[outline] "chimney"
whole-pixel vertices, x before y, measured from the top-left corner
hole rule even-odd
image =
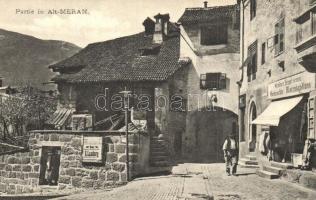
[[[145,28],[145,35],[152,35],[154,33],[155,29],[155,22],[150,18],[148,17],[144,20],[143,25]]]
[[[158,13],[154,18],[156,19],[154,35],[153,36],[153,43],[161,44],[166,36],[168,35],[168,29],[169,29],[168,25],[170,17],[169,14],[162,14]]]
[[[3,77],[0,77],[0,87],[4,86],[3,85]]]
[[[204,8],[208,8],[207,7],[208,2],[206,1],[202,2],[204,3]]]

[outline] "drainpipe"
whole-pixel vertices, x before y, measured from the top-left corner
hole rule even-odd
[[[241,78],[237,83],[239,87],[239,89],[241,88],[243,80],[244,74],[244,68],[243,64],[244,60],[244,20],[245,22],[244,17],[244,0],[242,0],[238,3],[240,4],[240,8],[242,11],[242,20],[240,24],[242,26],[241,35],[241,48],[240,46],[241,50],[240,52],[241,54],[241,69],[242,71]]]
[[[241,41],[240,45],[241,51],[240,49],[241,57],[241,66],[240,66],[242,71],[241,73],[241,77],[239,81],[237,81],[238,87],[238,121],[240,122],[240,117],[241,113],[239,107],[240,96],[240,92],[243,80],[244,74],[244,68],[243,64],[244,60],[244,0],[242,0],[238,2],[239,6],[240,12],[242,11],[242,16],[240,16],[241,20],[240,24],[241,30]],[[239,122],[239,129],[238,127],[239,132],[239,136],[238,140],[240,140],[242,132],[241,127],[242,127],[240,123]],[[240,154],[240,151],[239,152]]]

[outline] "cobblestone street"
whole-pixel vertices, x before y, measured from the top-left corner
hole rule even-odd
[[[207,196],[214,196],[214,199],[226,200],[247,199],[251,200],[258,199],[274,200],[281,199],[316,199],[316,192],[312,191],[282,180],[267,180],[257,176],[254,169],[250,169],[240,168],[237,177],[224,175],[224,164],[181,164],[173,168],[173,174],[165,176],[155,176],[135,179],[127,185],[108,191],[90,191],[72,195],[67,197],[63,197],[58,199],[76,200],[78,199],[85,200],[92,199],[123,200],[121,199],[162,200],[201,199],[208,199]]]

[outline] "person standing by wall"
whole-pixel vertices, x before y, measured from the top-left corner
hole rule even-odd
[[[224,157],[226,165],[226,172],[229,177],[231,174],[235,176],[237,171],[238,155],[238,143],[235,137],[235,134],[231,133],[225,140],[223,145]]]

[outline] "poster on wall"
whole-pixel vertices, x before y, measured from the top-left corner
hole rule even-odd
[[[100,163],[103,161],[102,156],[102,137],[98,136],[84,136],[83,141],[83,153],[82,151],[83,162],[96,163]]]

